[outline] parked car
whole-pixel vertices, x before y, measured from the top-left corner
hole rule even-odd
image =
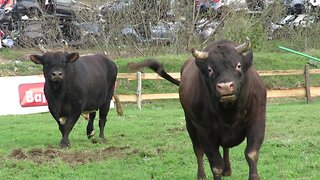
[[[86,4],[78,2],[74,0],[17,0],[15,4],[14,3],[13,8],[12,10],[15,15],[14,19],[18,19],[26,16],[30,19],[39,17],[43,15],[52,15],[56,17],[60,17],[61,19],[68,18],[74,18],[76,14],[80,11],[86,10],[86,13],[90,14],[93,10],[94,12],[93,8]]]
[[[0,30],[4,30],[6,36],[10,36],[15,42],[15,44],[23,46],[31,46],[36,45],[37,42],[42,41],[43,43],[54,44],[62,41],[63,40],[69,43],[69,45],[74,45],[79,46],[88,44],[88,40],[93,38],[89,38],[87,37],[97,36],[99,32],[99,26],[97,22],[89,22],[82,19],[79,21],[74,16],[82,10],[92,10],[90,7],[72,0],[53,0],[49,1],[43,0],[18,0],[13,6],[12,10],[6,11],[0,19]]]
[[[120,16],[125,16],[129,14],[130,16],[141,15],[141,13],[145,15],[146,16],[150,16],[153,18],[163,19],[169,16],[174,16],[173,12],[173,8],[175,1],[176,0],[160,0],[162,1],[154,0],[114,0],[100,6],[99,8],[100,14],[106,20],[110,20],[107,18],[117,18]]]
[[[53,15],[55,16],[65,18],[63,17],[71,18],[74,16],[74,12],[72,8],[70,8],[74,5],[72,0],[48,0],[50,1],[42,0],[16,0],[18,1],[14,4],[13,9],[14,19],[17,20],[21,19],[23,17],[27,17],[30,19],[36,18],[46,14],[47,15]]]
[[[154,43],[169,44],[174,42],[176,38],[175,34],[176,30],[176,24],[166,20],[170,19],[171,16],[174,16],[171,8],[170,8],[173,3],[173,0],[161,1],[128,0],[127,0],[115,0],[108,3],[101,5],[99,9],[101,19],[99,20],[104,23],[105,30],[110,37],[110,41],[114,41],[124,43],[134,42],[139,43]],[[132,21],[130,22],[126,21],[129,15]],[[158,11],[154,10],[157,9]]]
[[[163,22],[160,21],[155,24],[154,25],[150,23],[149,26],[145,27],[141,24],[135,25],[127,25],[122,29],[120,34],[123,41],[124,40],[133,40],[134,42],[141,43],[149,43],[166,44],[170,44],[174,42],[175,42],[176,38],[175,34],[177,30],[176,26],[171,23]]]
[[[308,28],[312,26],[314,24],[319,22],[320,18],[320,0],[311,0],[307,1],[299,0],[287,0],[289,1],[284,1],[284,3],[282,4],[285,14],[278,19],[278,21],[274,22],[270,22],[270,26],[268,34],[269,34],[269,39],[277,38],[276,37],[278,32],[280,34],[283,29],[293,31],[298,28]]]

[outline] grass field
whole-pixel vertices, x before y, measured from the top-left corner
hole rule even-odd
[[[188,135],[185,128],[183,112],[177,99],[169,101],[156,101],[143,104],[142,110],[138,110],[134,104],[125,104],[125,113],[123,117],[117,117],[114,108],[110,112],[105,132],[108,141],[104,144],[98,143],[94,144],[86,139],[85,131],[86,121],[81,117],[70,135],[71,148],[66,150],[59,149],[60,133],[56,124],[48,113],[18,116],[0,116],[0,125],[1,140],[0,147],[0,179],[140,179],[196,179],[196,161]],[[319,121],[320,111],[320,102],[317,98],[310,104],[306,104],[305,101],[288,99],[268,101],[266,137],[261,150],[258,168],[262,179],[270,180],[285,179],[298,179],[315,180],[320,179],[320,142],[320,125]],[[231,162],[233,170],[233,175],[223,179],[247,179],[248,167],[244,157],[245,142],[239,146],[231,149]],[[207,161],[206,166],[207,177],[212,178]],[[94,127],[98,128],[97,121]]]

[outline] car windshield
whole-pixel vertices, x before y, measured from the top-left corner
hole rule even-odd
[[[24,0],[22,1],[34,2],[36,1],[34,0]]]
[[[133,0],[125,0],[124,2],[127,4],[131,5],[132,3],[133,5]]]
[[[71,4],[72,2],[72,0],[56,0],[57,4],[58,3]]]
[[[122,3],[130,5],[133,4],[133,0],[117,0],[113,1],[109,1],[114,4]]]

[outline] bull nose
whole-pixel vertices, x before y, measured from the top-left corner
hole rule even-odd
[[[229,95],[234,93],[234,83],[232,82],[225,82],[223,83],[218,83],[216,86],[216,90],[222,95]]]
[[[64,74],[60,71],[54,71],[53,73],[52,71],[52,76],[55,77],[63,76],[61,75]]]
[[[55,81],[60,80],[64,79],[63,78],[63,72],[61,71],[53,71],[52,74],[51,79]]]

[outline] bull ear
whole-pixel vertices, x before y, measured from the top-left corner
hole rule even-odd
[[[41,60],[41,56],[37,55],[30,55],[30,57],[29,57],[31,61],[35,63],[36,64],[42,64]]]
[[[79,53],[70,53],[72,54],[68,54],[67,57],[67,61],[71,63],[77,61],[79,57]]]
[[[208,72],[208,64],[206,59],[195,59],[195,63],[196,65],[203,75],[207,76],[209,75]]]
[[[252,50],[251,50],[247,51],[248,52],[242,54],[244,60],[243,65],[243,71],[245,72],[252,66],[253,56]]]
[[[243,65],[243,71],[245,72],[252,66],[252,62],[253,56],[251,48],[251,42],[249,38],[247,37],[246,36],[245,42],[242,44],[236,47],[235,48],[239,54],[241,54],[244,60]]]

